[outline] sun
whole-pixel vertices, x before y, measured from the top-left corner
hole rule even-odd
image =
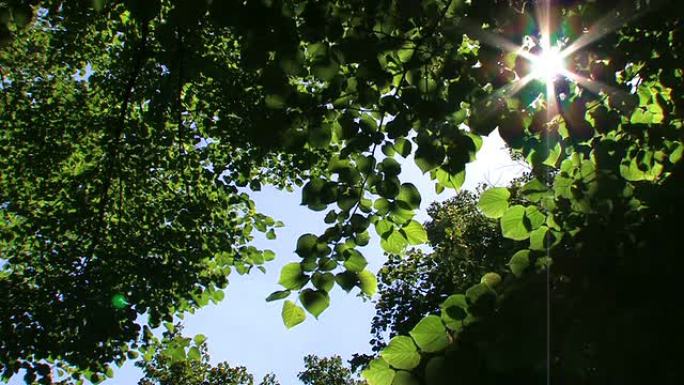
[[[548,84],[552,83],[566,72],[565,58],[559,47],[542,47],[541,52],[537,55],[533,55],[530,59],[532,66],[532,77]]]

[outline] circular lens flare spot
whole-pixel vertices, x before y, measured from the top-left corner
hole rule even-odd
[[[121,309],[125,308],[129,304],[125,296],[124,295],[119,293],[120,294],[116,294],[112,297],[111,302],[112,306],[116,309]]]
[[[535,78],[550,84],[566,71],[564,58],[559,47],[549,47],[542,49],[540,54],[533,56],[530,60],[532,63],[532,76]]]

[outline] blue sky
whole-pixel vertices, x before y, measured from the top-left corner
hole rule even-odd
[[[254,375],[257,381],[267,373],[274,372],[282,385],[299,385],[296,374],[303,369],[303,357],[308,354],[327,356],[337,354],[348,360],[353,353],[369,353],[370,323],[374,313],[373,302],[363,300],[355,295],[357,289],[348,294],[337,286],[331,293],[331,306],[316,320],[310,314],[305,322],[290,330],[285,329],[280,317],[282,302],[266,303],[264,298],[273,291],[281,289],[277,283],[281,265],[299,259],[293,252],[297,238],[304,233],[321,233],[325,227],[323,220],[325,212],[314,212],[300,205],[300,191],[289,193],[266,187],[253,195],[258,211],[285,222],[285,227],[278,229],[277,240],[255,239],[255,246],[276,251],[276,260],[268,264],[265,275],[256,269],[247,276],[231,275],[225,298],[220,304],[207,306],[194,314],[185,317],[185,334],[189,336],[201,333],[208,337],[209,352],[214,363],[228,361],[232,366],[243,365]],[[467,166],[465,189],[473,189],[482,182],[503,186],[523,171],[523,166],[511,161],[503,142],[495,131],[485,141],[476,161]],[[404,162],[401,181],[414,183],[422,193],[422,202],[417,219],[422,222],[427,219],[426,209],[431,202],[446,200],[455,193],[448,190],[437,196],[434,191],[434,184],[409,160]],[[135,385],[141,376],[141,371],[130,362],[115,372],[115,378],[103,383],[110,385]],[[362,249],[369,262],[369,268],[375,272],[385,260],[376,235],[368,246]],[[24,381],[17,375],[9,384],[20,384]]]

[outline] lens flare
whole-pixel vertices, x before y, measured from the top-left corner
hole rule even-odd
[[[122,309],[129,305],[129,304],[126,298],[123,294],[119,293],[117,293],[112,297],[111,302],[112,306],[116,309]]]
[[[530,60],[532,64],[532,77],[541,81],[548,83],[552,83],[566,71],[564,57],[559,47],[550,47],[541,49],[541,54],[532,56]]]
[[[508,58],[508,53],[513,54],[515,77],[508,83],[497,88],[485,100],[477,102],[479,110],[488,111],[486,105],[494,100],[519,95],[524,109],[534,104],[533,109],[542,109],[545,113],[545,117],[538,117],[548,122],[563,114],[561,103],[567,101],[570,84],[574,84],[583,90],[599,95],[604,94],[629,96],[624,90],[612,87],[596,79],[587,77],[575,72],[577,61],[573,54],[621,27],[631,20],[640,16],[644,12],[634,11],[621,7],[614,9],[592,26],[582,28],[581,20],[575,17],[574,22],[577,26],[560,16],[559,9],[552,0],[537,0],[529,3],[534,3],[534,17],[536,28],[527,31],[520,44],[518,36],[515,43],[504,36],[475,23],[469,22],[465,19],[461,21],[469,37],[476,39],[479,43],[499,49]],[[545,91],[542,96],[537,87],[526,87],[534,81],[544,84]],[[498,64],[511,66],[503,60]],[[530,101],[522,97],[531,96]]]

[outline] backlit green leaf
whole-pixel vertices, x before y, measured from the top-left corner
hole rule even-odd
[[[444,325],[439,317],[434,315],[429,315],[421,320],[409,333],[421,350],[428,353],[435,352],[445,349],[449,343],[449,337]]]
[[[280,284],[287,289],[293,290],[297,290],[301,288],[308,282],[308,278],[303,272],[302,268],[299,263],[292,262],[287,264],[282,268],[280,276],[279,283]]]
[[[478,206],[484,215],[490,218],[499,218],[504,215],[509,206],[510,193],[508,188],[491,188],[483,192],[480,197]]]
[[[410,370],[416,367],[420,362],[420,355],[417,350],[416,346],[411,338],[406,336],[398,336],[391,339],[387,347],[382,350],[380,354],[391,366],[397,369],[401,369]]]
[[[529,256],[530,252],[529,250],[520,250],[513,255],[508,264],[508,265],[512,272],[516,277],[520,277],[530,264]]]
[[[398,231],[392,231],[386,239],[381,239],[381,246],[383,250],[389,253],[396,254],[401,254],[406,246],[409,244],[405,236]]]
[[[515,205],[506,210],[500,220],[502,232],[504,237],[515,240],[524,240],[529,238],[529,231],[525,223],[525,207],[521,205]]]
[[[421,201],[421,197],[419,192],[417,188],[413,184],[409,183],[405,183],[401,185],[400,191],[396,198],[396,199],[405,203],[408,209],[415,209],[419,208]]]
[[[267,302],[270,302],[286,298],[291,294],[290,290],[285,290],[283,291],[276,291],[270,294],[266,299]]]
[[[371,272],[367,270],[364,270],[360,272],[359,271],[358,276],[359,286],[361,290],[365,295],[369,296],[373,296],[377,292],[378,284],[376,276]]]
[[[295,304],[291,301],[285,301],[282,310],[281,315],[284,322],[285,326],[289,329],[301,323],[306,319],[306,315],[303,309]]]
[[[389,366],[382,358],[371,361],[369,367],[362,372],[362,376],[368,383],[368,385],[391,385],[393,381],[395,375],[395,371],[389,367]]]
[[[410,372],[401,370],[395,373],[395,376],[392,385],[419,385],[420,383]]]
[[[362,254],[355,250],[351,250],[348,257],[344,263],[344,267],[348,270],[354,272],[360,272],[368,265],[366,258]]]
[[[330,299],[327,292],[318,290],[306,289],[300,293],[299,297],[300,301],[306,310],[317,318],[330,304]]]
[[[418,245],[426,243],[428,239],[427,233],[421,224],[415,220],[411,220],[408,224],[403,227],[402,229],[406,235],[406,238],[409,244],[414,245]]]

